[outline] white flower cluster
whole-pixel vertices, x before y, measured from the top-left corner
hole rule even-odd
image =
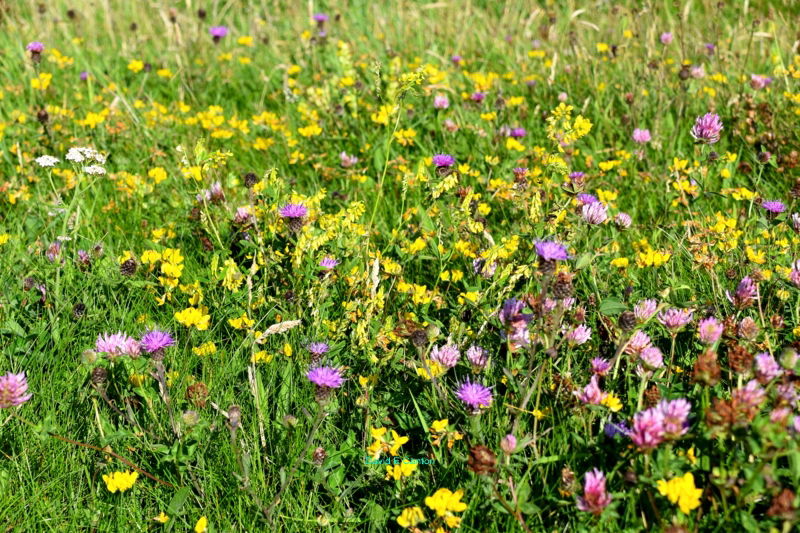
[[[66,154],[65,159],[74,163],[84,163],[88,164],[82,169],[84,173],[91,175],[106,175],[106,170],[103,166],[106,161],[106,156],[89,147],[72,147]],[[49,155],[43,155],[34,160],[41,168],[50,168],[55,166],[61,161],[57,158]]]

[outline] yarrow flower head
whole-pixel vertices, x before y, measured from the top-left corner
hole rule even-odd
[[[154,353],[162,351],[168,347],[173,346],[175,342],[174,338],[167,332],[155,329],[148,331],[144,334],[140,342],[142,348],[148,353]]]
[[[604,509],[611,503],[611,495],[607,493],[606,486],[606,479],[604,473],[596,468],[585,473],[584,482],[583,497],[578,497],[577,506],[579,510],[597,515],[601,514]]]
[[[0,377],[0,409],[15,407],[27,402],[33,395],[27,394],[28,386],[27,380],[24,372],[16,374],[10,372]]]
[[[437,154],[432,157],[432,161],[434,165],[438,168],[443,167],[450,167],[455,164],[455,159],[452,155],[446,154]]]
[[[468,378],[459,388],[456,394],[457,397],[473,411],[476,412],[482,408],[486,408],[490,406],[492,401],[492,394],[490,388],[475,382],[471,382]]]
[[[692,137],[699,142],[709,144],[713,144],[719,141],[723,125],[719,116],[714,113],[708,113],[702,116],[698,116],[694,125],[691,130]]]
[[[61,161],[57,158],[49,155],[44,155],[35,159],[35,162],[41,167],[46,168],[53,167]]]
[[[340,369],[326,366],[320,366],[312,369],[307,372],[306,377],[313,383],[319,387],[329,388],[329,389],[341,387],[345,380],[341,373]]]

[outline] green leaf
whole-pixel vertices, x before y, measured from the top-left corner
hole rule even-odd
[[[613,316],[617,315],[621,313],[625,310],[627,306],[618,300],[613,298],[607,298],[601,302],[599,308],[599,312],[604,315],[609,316]]]
[[[190,487],[182,487],[173,497],[170,501],[168,505],[166,514],[170,516],[178,515],[180,510],[183,506],[191,492]]]
[[[594,258],[593,254],[588,252],[581,255],[577,260],[574,267],[575,270],[580,270],[588,266]]]

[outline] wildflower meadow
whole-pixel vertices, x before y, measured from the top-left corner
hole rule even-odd
[[[0,4],[0,531],[118,532],[399,531],[415,532],[700,531],[790,532],[800,523],[800,5],[795,0],[680,1],[310,0],[17,0]]]

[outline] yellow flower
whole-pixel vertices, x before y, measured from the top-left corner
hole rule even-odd
[[[209,341],[201,345],[191,349],[193,353],[198,356],[203,356],[210,355],[216,353],[217,349],[216,345],[213,342]]]
[[[4,234],[0,234],[0,245],[6,244],[8,241],[10,237],[10,235],[6,233],[2,233]]]
[[[247,314],[243,314],[239,317],[234,319],[229,319],[228,322],[233,328],[238,329],[248,329],[254,325],[255,321],[247,316]]]
[[[207,527],[208,523],[207,519],[205,516],[201,516],[195,525],[194,528],[195,533],[204,533],[207,531]]]
[[[621,258],[616,258],[611,261],[611,265],[618,268],[624,268],[628,266],[629,264],[629,259],[624,257],[619,257]]]
[[[52,77],[52,74],[43,72],[39,74],[37,78],[30,79],[31,88],[39,90],[44,91],[49,87]]]
[[[613,412],[619,412],[622,408],[622,404],[618,397],[612,394],[607,394],[601,401],[602,405],[608,408]]]
[[[132,71],[132,72],[137,73],[143,70],[144,66],[144,63],[140,60],[131,60],[128,65],[127,68]]]
[[[120,492],[124,492],[131,488],[135,483],[138,477],[138,472],[132,471],[128,471],[124,472],[114,472],[109,475],[104,475],[102,476],[107,488],[111,493]]]
[[[203,307],[199,308],[189,307],[182,311],[174,313],[174,317],[178,322],[187,327],[195,327],[201,331],[208,329],[210,320],[210,317],[207,313],[207,308]]]
[[[430,359],[426,360],[427,367],[423,366],[416,369],[418,375],[426,380],[430,380],[440,376],[446,372],[447,368],[443,365],[437,362]]]
[[[413,506],[415,507],[410,507],[403,510],[397,519],[397,523],[404,528],[411,528],[426,520],[423,511],[419,506]]]
[[[467,507],[466,503],[460,501],[463,494],[463,490],[458,490],[454,492],[442,487],[431,496],[425,498],[425,503],[430,509],[434,510],[439,517],[445,517],[445,521],[449,527],[458,527],[460,524],[460,518],[451,513],[464,511]]]
[[[158,516],[154,517],[153,520],[162,524],[164,524],[169,521],[169,516],[167,515],[163,512],[161,512]]]
[[[435,433],[445,432],[449,422],[449,418],[435,421],[431,424],[430,431]]]
[[[393,479],[398,482],[402,478],[411,476],[413,472],[417,470],[417,464],[405,461],[400,464],[391,466],[387,465],[386,468],[387,473],[385,478],[388,480]]]
[[[700,497],[703,491],[695,486],[694,479],[692,473],[688,472],[682,477],[674,478],[668,481],[662,479],[657,482],[657,487],[660,494],[667,497],[672,504],[678,504],[680,509],[684,514],[688,514],[692,510],[700,506]]]
[[[262,350],[254,353],[251,357],[251,363],[268,363],[272,361],[275,355],[271,354],[268,354],[266,351]]]

